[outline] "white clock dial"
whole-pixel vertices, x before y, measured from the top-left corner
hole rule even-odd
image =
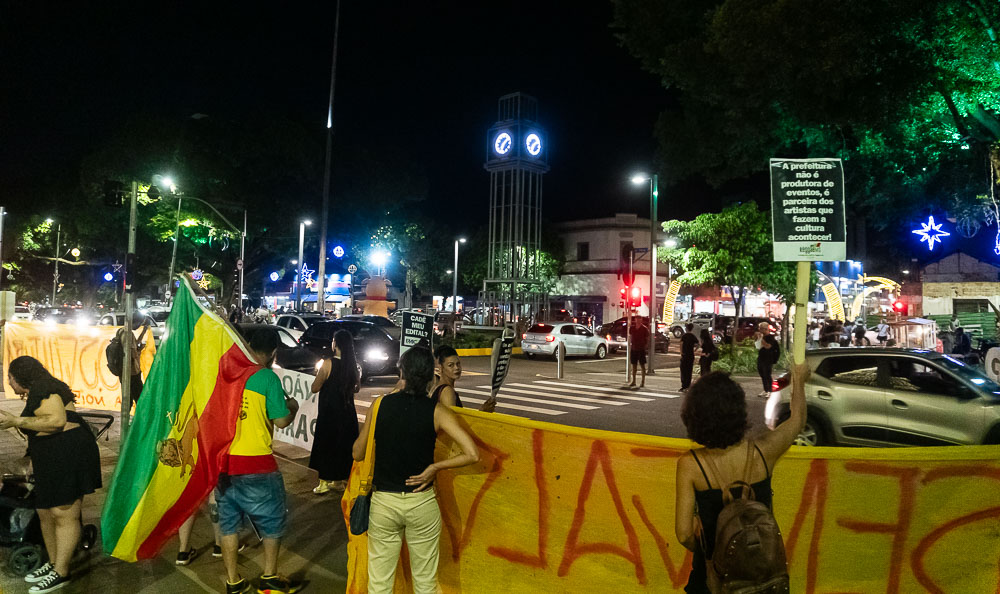
[[[526,136],[525,142],[526,148],[529,154],[533,156],[537,156],[541,150],[541,142],[539,137],[536,133],[532,133]]]
[[[495,137],[494,145],[494,149],[497,154],[504,155],[510,151],[512,144],[511,136],[506,132],[502,132]]]

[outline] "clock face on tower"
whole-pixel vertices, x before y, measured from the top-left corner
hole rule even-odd
[[[499,155],[506,155],[510,150],[512,146],[512,140],[510,134],[506,132],[502,132],[496,136],[494,143],[494,150]]]
[[[536,133],[531,133],[526,136],[525,143],[526,148],[529,154],[533,156],[537,156],[541,150],[541,142],[539,137]]]

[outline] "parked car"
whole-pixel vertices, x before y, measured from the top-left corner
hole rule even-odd
[[[739,318],[739,329],[736,333],[736,340],[738,343],[752,337],[757,331],[760,324],[765,322],[770,325],[772,333],[776,334],[780,333],[781,324],[776,318],[750,316]],[[717,316],[715,327],[713,334],[719,334],[722,341],[728,342],[732,340],[735,321],[735,316]]]
[[[15,311],[12,320],[17,321],[30,321],[32,317],[30,310],[27,306],[15,306]]]
[[[97,321],[97,325],[106,326],[124,326],[125,322],[125,314],[122,312],[110,312],[102,315]],[[153,337],[155,346],[159,347],[163,334],[166,329],[165,324],[158,323],[155,319],[146,314],[145,320],[150,327],[149,331]]]
[[[381,328],[398,341],[401,335],[401,329],[402,319],[399,320],[401,326],[397,326],[391,319],[381,316],[361,314],[351,314],[341,317],[341,320],[369,322]]]
[[[303,332],[310,326],[315,323],[329,320],[319,313],[293,313],[291,314],[282,314],[278,316],[275,322],[276,326],[287,329],[296,340],[300,338]]]
[[[521,348],[528,358],[532,358],[537,355],[555,356],[557,347],[560,343],[564,344],[566,355],[575,355],[592,356],[598,359],[605,358],[610,349],[608,340],[580,324],[570,323],[540,323],[532,326],[522,336]]]
[[[253,335],[257,332],[268,329],[277,331],[279,336],[279,344],[276,356],[275,365],[284,369],[306,373],[315,374],[321,357],[309,349],[299,344],[292,334],[288,329],[267,324],[251,323],[240,323],[235,326],[247,342],[251,340]]]
[[[612,353],[626,349],[627,344],[626,335],[626,330],[627,323],[626,318],[621,318],[616,321],[604,324],[598,328],[598,334],[604,337],[609,343],[609,348]],[[656,333],[655,338],[656,352],[661,352],[666,353],[669,347],[670,339],[664,332],[661,331]],[[648,324],[644,316],[643,321]]]
[[[354,320],[332,320],[314,323],[303,334],[298,342],[319,357],[330,357],[333,336],[335,332],[342,329],[350,332],[354,340],[356,355],[361,366],[363,381],[376,376],[398,375],[397,365],[401,342],[388,333],[385,328],[366,321]]]
[[[806,385],[807,423],[797,443],[804,445],[914,446],[1000,444],[1000,386],[978,369],[949,356],[926,350],[871,347],[863,349],[819,349],[807,351],[805,359],[813,373]],[[790,377],[786,374],[776,379],[765,409],[765,422],[772,428],[789,415]]]
[[[688,322],[694,324],[694,333],[699,336],[702,329],[706,329],[712,334],[715,330],[716,318],[716,314],[710,313],[696,313],[688,319],[677,321],[671,326],[671,332],[675,338],[681,338],[685,331],[685,327]]]

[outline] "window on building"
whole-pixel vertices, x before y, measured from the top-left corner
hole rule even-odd
[[[577,261],[585,261],[589,260],[589,242],[577,242]]]
[[[989,305],[988,299],[953,299],[953,310],[955,314],[963,314],[988,313],[992,311]]]

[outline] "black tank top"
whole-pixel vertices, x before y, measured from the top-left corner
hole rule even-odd
[[[436,404],[440,401],[440,395],[446,385],[442,384],[436,387],[433,392],[431,396],[431,400]],[[455,395],[455,406],[459,408],[464,408],[460,398],[456,390]]]
[[[425,393],[414,394],[398,392],[386,395],[382,399],[375,423],[375,452],[374,485],[376,491],[411,492],[417,487],[404,484],[407,478],[422,473],[434,460],[436,433],[433,417],[436,404]]]

